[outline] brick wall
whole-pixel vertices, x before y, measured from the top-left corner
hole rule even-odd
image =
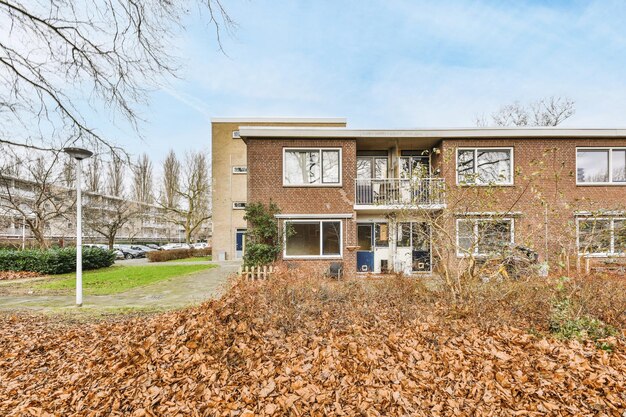
[[[356,172],[356,141],[352,139],[279,139],[249,139],[247,143],[248,187],[248,203],[259,202],[267,204],[271,201],[275,202],[284,214],[353,214],[352,219],[343,219],[344,270],[349,274],[356,270],[356,253],[345,249],[345,246],[356,246],[356,222],[353,210],[354,190],[354,183]],[[304,148],[337,147],[342,149],[342,185],[335,187],[283,187],[283,148]],[[330,263],[339,261],[337,260],[292,260],[284,261],[289,265],[299,265],[318,270],[327,270]]]
[[[472,140],[472,139],[442,141],[441,168],[449,189],[447,197],[449,210],[460,212],[497,211],[509,211],[522,213],[515,221],[515,232],[516,242],[532,247],[540,253],[544,259],[547,255],[553,263],[558,257],[562,261],[568,259],[575,260],[576,244],[575,211],[622,210],[626,209],[626,186],[613,185],[603,186],[576,185],[576,147],[613,147],[626,146],[626,139],[521,139]],[[461,187],[456,185],[456,151],[457,147],[514,147],[514,185],[498,187]],[[546,240],[546,225],[548,233]]]

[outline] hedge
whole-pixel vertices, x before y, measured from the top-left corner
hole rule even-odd
[[[38,250],[25,250],[21,251],[9,250],[0,250],[0,270],[13,271],[27,271],[38,272],[44,274],[59,274],[71,272],[76,269],[76,248],[64,248],[62,249]],[[111,266],[115,260],[115,255],[113,251],[106,250],[98,248],[83,248],[82,254],[83,260],[83,269],[88,270]]]
[[[197,257],[208,256],[212,254],[212,248],[206,248],[204,249],[175,249],[169,250],[151,251],[146,253],[147,258],[151,262],[163,262],[178,259],[183,259],[193,257]]]

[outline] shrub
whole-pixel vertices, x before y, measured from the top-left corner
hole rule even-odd
[[[70,272],[76,269],[76,248],[64,248],[62,249],[38,250],[26,250],[22,251],[4,250],[0,250],[0,270],[13,271],[27,271],[38,272],[44,274],[60,274]],[[115,254],[111,251],[105,250],[98,248],[83,248],[83,269],[88,270],[111,266],[115,260]]]
[[[248,223],[248,227],[246,237],[246,247],[244,257],[244,262],[246,266],[255,266],[266,265],[275,261],[282,248],[282,238],[280,234],[278,221],[275,216],[280,213],[280,209],[274,202],[270,202],[267,207],[261,203],[251,203],[247,205],[244,218]]]
[[[202,249],[178,249],[155,251],[147,252],[146,256],[150,262],[162,262],[179,259],[183,259],[193,257],[197,257],[210,256],[212,253],[212,248],[206,248]]]

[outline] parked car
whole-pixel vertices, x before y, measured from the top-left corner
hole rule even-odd
[[[116,259],[125,259],[125,257],[124,253],[120,250],[118,249],[114,249],[113,251],[116,256]]]
[[[141,250],[133,249],[131,245],[114,245],[114,248],[119,250],[123,252],[125,260],[126,259],[144,258],[146,256],[146,252]]]
[[[162,246],[163,251],[164,250],[181,249],[189,249],[192,247],[191,246],[185,243],[169,243]]]
[[[131,249],[142,251],[147,253],[148,252],[156,251],[158,249],[154,249],[146,245],[130,245]]]
[[[106,250],[109,250],[108,245],[104,244],[83,244],[83,247],[98,248]]]
[[[162,249],[159,245],[155,244],[146,244],[145,246],[155,250],[162,250]]]
[[[205,249],[209,247],[208,243],[204,242],[200,242],[190,245],[195,249]]]

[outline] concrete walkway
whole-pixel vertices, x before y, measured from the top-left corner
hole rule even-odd
[[[82,310],[103,311],[146,309],[172,309],[200,303],[211,298],[217,298],[224,289],[229,277],[237,272],[241,262],[233,261],[213,262],[217,267],[178,277],[165,280],[146,286],[134,288],[126,292],[110,295],[85,295]],[[47,312],[54,312],[75,309],[75,295],[34,295],[12,295],[0,296],[0,311],[15,310],[25,310]],[[188,262],[184,264],[192,264],[196,262]]]

